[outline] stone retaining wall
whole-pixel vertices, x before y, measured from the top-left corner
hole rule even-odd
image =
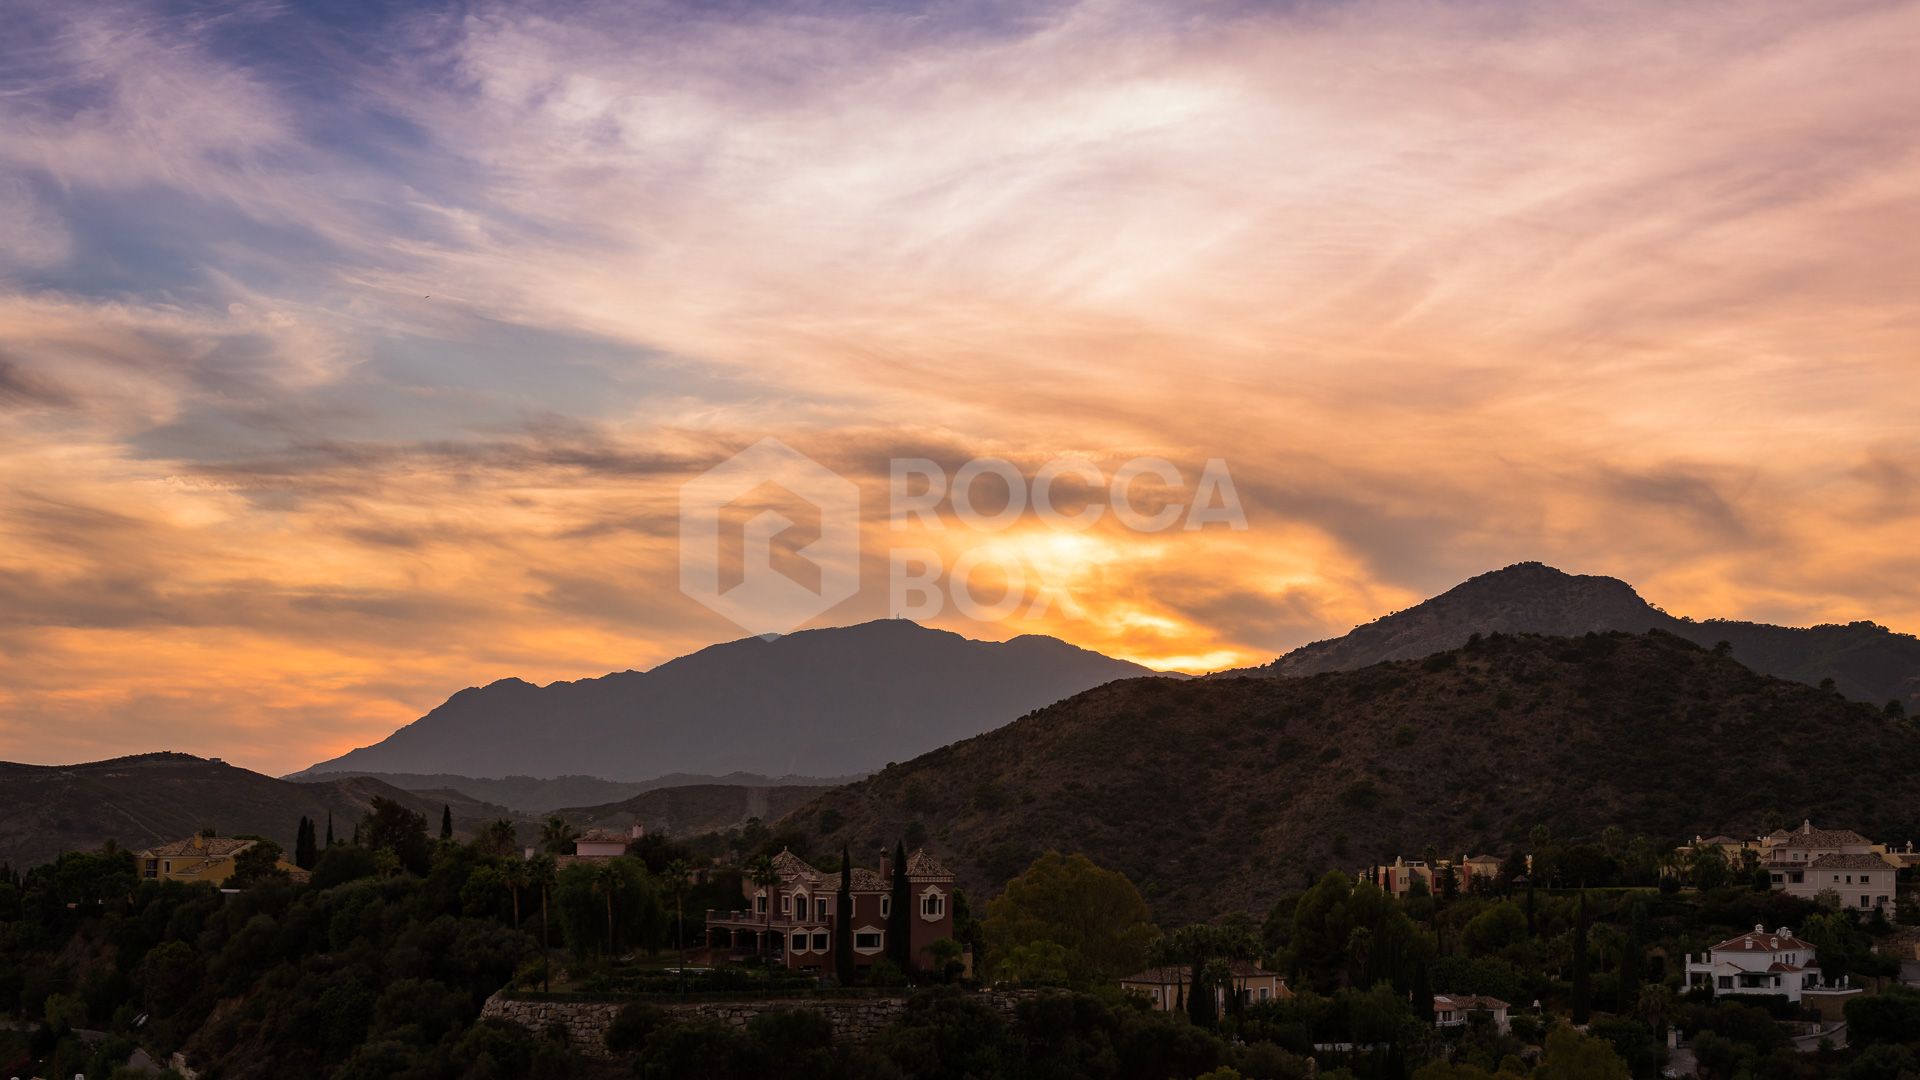
[[[743,1029],[755,1018],[779,1009],[809,1009],[826,1015],[836,1041],[863,1043],[898,1019],[905,1010],[907,997],[887,997],[815,998],[764,998],[683,1002],[664,1000],[655,1003],[676,1019],[712,1019]],[[542,1035],[556,1024],[563,1026],[572,1049],[586,1056],[609,1057],[604,1036],[625,1002],[582,1002],[517,999],[502,992],[494,994],[484,1005],[482,1015],[512,1022]],[[1019,1001],[1033,994],[1029,991],[988,991],[976,995],[976,999],[1011,1018]]]

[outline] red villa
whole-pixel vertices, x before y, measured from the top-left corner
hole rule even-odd
[[[786,849],[771,860],[781,880],[769,891],[743,879],[744,910],[706,912],[706,943],[714,961],[766,955],[790,968],[814,970],[823,975],[835,975],[835,935],[843,913],[837,911],[841,874],[819,871]],[[953,874],[922,849],[907,856],[906,868],[913,908],[908,916],[915,968],[933,966],[923,951],[936,940],[953,937]],[[892,910],[892,859],[882,854],[879,871],[857,866],[851,869],[851,910],[844,914],[851,931],[856,973],[886,955]]]

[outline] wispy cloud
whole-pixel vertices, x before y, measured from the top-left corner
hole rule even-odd
[[[1199,7],[1086,0],[1049,5],[477,4],[379,9],[178,3],[15,4],[0,66],[0,756],[49,760],[172,743],[281,769],[377,738],[461,686],[506,674],[557,679],[652,663],[730,632],[721,620],[672,592],[677,485],[763,435],[777,435],[862,483],[877,544],[888,457],[1004,456],[1031,470],[1053,456],[1227,458],[1248,504],[1250,531],[1145,537],[1101,530],[1084,547],[1087,610],[972,631],[1040,630],[1152,662],[1251,661],[1397,608],[1487,567],[1526,557],[1629,578],[1670,611],[1810,620],[1866,617],[1920,629],[1911,559],[1920,278],[1920,76],[1911,69],[1920,11],[1899,1],[1724,6],[1495,0]],[[883,562],[869,561],[866,589],[827,621],[884,614]]]

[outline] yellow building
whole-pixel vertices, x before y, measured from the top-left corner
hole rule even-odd
[[[144,879],[222,884],[234,873],[236,857],[257,844],[255,840],[199,836],[164,844],[136,853],[136,860]],[[291,872],[298,869],[282,860],[280,865]]]

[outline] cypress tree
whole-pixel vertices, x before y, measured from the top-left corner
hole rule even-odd
[[[1588,924],[1586,896],[1583,888],[1580,893],[1576,913],[1573,941],[1571,1002],[1572,1010],[1572,1020],[1575,1025],[1584,1025],[1589,1021],[1590,985],[1588,958]]]
[[[1646,911],[1644,903],[1636,902],[1632,908],[1627,941],[1622,955],[1618,984],[1619,989],[1615,1012],[1622,1016],[1634,1016],[1638,1006],[1644,951],[1646,924]]]
[[[843,845],[841,879],[834,912],[835,948],[835,974],[841,985],[851,985],[855,970],[853,900],[851,889],[851,871],[850,852]]]
[[[304,870],[311,870],[317,861],[314,823],[303,815],[297,828],[294,858],[294,864]]]
[[[327,818],[326,845],[329,849],[334,846],[336,842],[332,816],[330,811]]]
[[[1413,962],[1413,969],[1411,981],[1411,995],[1414,1014],[1424,1024],[1431,1025],[1434,1021],[1434,996],[1427,962],[1422,958],[1416,958]]]
[[[443,804],[443,812],[440,829],[440,837],[447,840],[451,840],[454,834],[453,829],[453,823],[449,805]]]
[[[897,842],[892,873],[891,909],[888,924],[888,956],[904,972],[912,972],[914,968],[914,952],[911,941],[911,886],[907,871],[904,844]]]

